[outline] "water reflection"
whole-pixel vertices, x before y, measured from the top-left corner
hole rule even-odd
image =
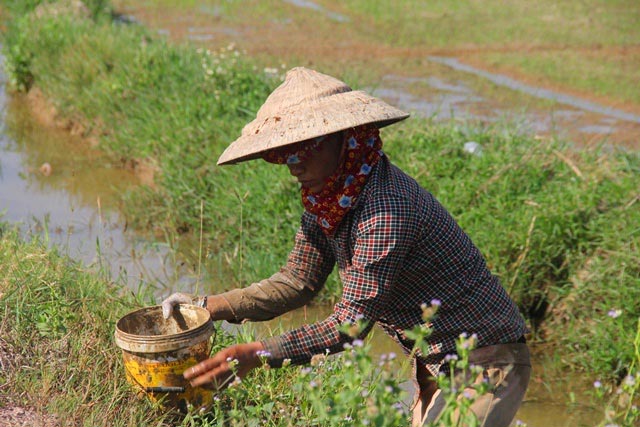
[[[0,100],[4,100],[0,141],[0,219],[17,225],[25,236],[37,235],[66,252],[73,258],[91,266],[102,267],[115,279],[119,277],[135,290],[143,280],[153,284],[170,282],[170,286],[182,279],[182,273],[173,267],[172,253],[167,246],[141,237],[126,231],[126,222],[118,212],[122,194],[140,183],[134,174],[114,166],[105,156],[87,147],[87,142],[69,135],[67,131],[42,126],[33,120],[26,97],[16,96],[8,100],[2,83],[0,90]],[[45,163],[50,165],[50,174],[43,174],[40,167]]]

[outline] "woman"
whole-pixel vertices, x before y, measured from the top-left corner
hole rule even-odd
[[[173,294],[162,303],[167,318],[175,303],[196,301],[209,310],[213,319],[236,322],[266,320],[306,304],[319,292],[336,263],[343,286],[342,298],[329,318],[263,341],[231,346],[183,373],[193,386],[223,386],[233,374],[227,360],[238,359],[237,374],[241,377],[260,364],[264,353],[268,364],[277,368],[287,358],[294,364],[308,363],[313,355],[338,352],[354,338],[339,332],[342,324],[363,321],[367,325],[358,338],[363,338],[376,323],[409,353],[414,344],[403,332],[421,323],[425,304],[438,304],[437,316],[430,321],[429,351],[415,354],[415,379],[418,386],[413,415],[413,426],[436,420],[445,403],[432,378],[445,369],[444,356],[456,353],[455,340],[463,333],[477,335],[477,348],[471,353],[471,362],[486,369],[477,381],[488,378],[495,387],[474,402],[472,410],[485,426],[509,426],[523,398],[530,375],[529,354],[524,340],[525,324],[516,307],[495,276],[490,273],[478,249],[434,197],[390,162],[383,152],[378,128],[406,119],[409,115],[332,77],[302,67],[288,71],[285,81],[269,96],[253,121],[244,128],[241,137],[230,145],[220,157],[219,165],[261,158],[269,162],[286,165],[300,184],[304,213],[288,261],[274,276],[245,288],[207,297]]]

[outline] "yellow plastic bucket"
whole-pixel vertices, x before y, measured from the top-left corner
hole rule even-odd
[[[141,392],[164,407],[171,407],[184,411],[191,405],[196,408],[208,407],[213,398],[213,392],[199,387],[191,387],[182,374],[188,368],[209,357],[210,351],[210,338],[215,330],[207,309],[191,305],[181,304],[175,307],[173,315],[168,319],[163,318],[161,306],[148,307],[134,311],[121,318],[116,324],[115,339],[117,346],[121,348],[127,379],[130,383],[139,388]]]

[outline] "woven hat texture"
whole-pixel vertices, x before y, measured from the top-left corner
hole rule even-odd
[[[335,78],[304,67],[296,67],[287,72],[284,82],[271,93],[257,113],[256,118],[244,127],[240,137],[229,145],[217,161],[218,165],[236,163],[257,158],[265,151],[366,124],[375,124],[379,127],[386,126],[409,117],[409,114],[359,90],[354,91],[345,83]]]

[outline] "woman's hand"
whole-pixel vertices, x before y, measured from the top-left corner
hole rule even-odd
[[[161,304],[164,319],[169,319],[173,313],[174,306],[181,304],[192,304],[200,306],[203,306],[205,301],[204,297],[198,297],[190,294],[182,293],[174,293],[166,298]]]
[[[167,320],[172,314],[175,306],[179,304],[193,304],[204,308],[208,310],[212,320],[216,321],[221,320],[233,320],[234,318],[233,310],[225,298],[219,295],[200,296],[184,293],[174,293],[161,302],[163,317]]]
[[[242,379],[253,369],[261,365],[262,361],[259,353],[265,350],[261,342],[257,342],[233,345],[220,351],[212,357],[186,370],[183,375],[190,383],[194,387],[200,386],[206,388],[220,390],[226,387],[238,377]]]

